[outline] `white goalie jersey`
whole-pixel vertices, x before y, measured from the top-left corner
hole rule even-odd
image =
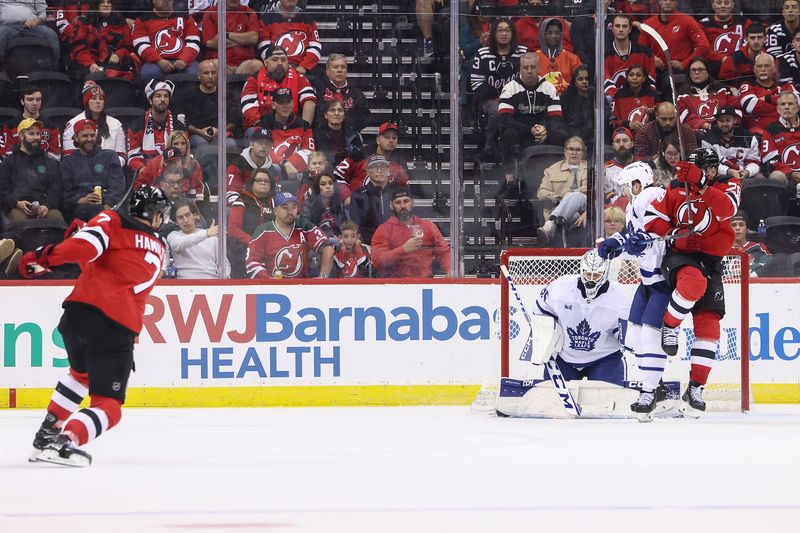
[[[631,256],[627,254],[622,254],[621,258],[636,261],[639,265],[643,285],[651,285],[664,280],[660,267],[666,251],[666,241],[653,241],[641,256]],[[626,208],[626,217],[628,236],[638,231],[644,231],[644,214],[650,204],[662,198],[666,191],[660,187],[647,187],[640,192]],[[650,234],[654,237],[658,235]]]
[[[563,348],[559,354],[563,360],[580,366],[593,362],[620,350],[619,333],[619,319],[627,319],[632,301],[632,294],[617,283],[612,281],[593,299],[587,302],[579,284],[579,275],[565,275],[555,280],[542,290],[533,307],[533,313],[552,316],[558,321],[564,332]]]

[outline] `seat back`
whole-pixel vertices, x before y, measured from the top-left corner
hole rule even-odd
[[[108,106],[105,110],[108,116],[115,118],[121,122],[125,130],[131,129],[136,130],[143,128],[144,122],[145,110],[134,107],[120,107],[108,108]]]
[[[32,72],[41,71],[55,71],[57,66],[53,64],[52,52],[45,40],[35,36],[16,36],[9,39],[7,55],[5,65],[5,70],[8,74],[9,78],[13,80],[20,76],[25,76]]]
[[[766,230],[766,236],[765,243],[771,253],[795,253],[800,252],[800,218],[796,217],[782,216],[770,217],[765,220]]]
[[[132,82],[126,79],[117,77],[113,78],[101,77],[94,80],[103,90],[105,94],[105,108],[130,107],[135,105],[135,90]]]
[[[68,121],[77,115],[82,112],[82,110],[74,107],[52,107],[54,108],[43,109],[40,116],[49,124],[57,127],[63,132],[65,126]]]
[[[0,71],[0,106],[12,106],[16,104],[16,95],[15,86],[10,79],[6,72]]]
[[[545,145],[524,148],[520,160],[519,169],[528,186],[531,195],[535,197],[543,178],[544,170],[548,167],[557,162],[564,159],[564,151],[561,147]]]
[[[58,72],[32,72],[28,74],[28,83],[40,87],[43,93],[43,109],[58,107],[71,107],[75,105],[75,88],[72,81],[66,74]]]
[[[787,188],[775,181],[765,178],[748,178],[742,181],[741,206],[746,213],[746,221],[748,228],[755,230],[758,226],[761,219],[786,215],[788,204]]]

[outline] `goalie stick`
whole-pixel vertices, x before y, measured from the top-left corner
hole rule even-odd
[[[554,352],[545,363],[551,381],[557,393],[561,399],[562,404],[565,410],[577,417],[581,414],[580,408],[568,388],[555,358]],[[525,319],[528,324],[530,333],[522,352],[521,359],[526,356],[528,351],[532,350],[533,336],[533,327],[531,319],[507,267],[501,264],[500,269],[514,295],[516,300]]]

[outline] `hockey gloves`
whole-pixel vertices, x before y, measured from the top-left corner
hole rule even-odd
[[[38,248],[34,251],[25,253],[20,260],[18,267],[21,276],[25,278],[31,278],[43,275],[53,271],[50,267],[48,257],[55,245],[47,245]]]
[[[600,243],[597,249],[601,258],[606,259],[614,259],[622,253],[625,242],[625,238],[618,233],[616,233]]]
[[[676,174],[676,178],[678,182],[688,184],[692,190],[697,191],[702,189],[707,185],[709,180],[703,171],[699,167],[692,163],[686,162],[682,162],[677,166],[678,170]]]
[[[625,242],[624,251],[632,256],[641,256],[651,243],[653,239],[646,233],[638,230],[637,232],[630,234]]]

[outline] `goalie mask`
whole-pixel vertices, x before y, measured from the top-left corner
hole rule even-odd
[[[580,283],[583,288],[587,302],[593,300],[601,289],[608,281],[609,262],[601,257],[598,253],[596,249],[591,249],[584,254],[581,258],[580,265]]]

